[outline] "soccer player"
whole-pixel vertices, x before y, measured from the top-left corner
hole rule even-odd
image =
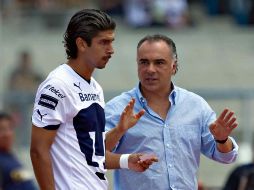
[[[122,155],[117,155],[106,151],[106,162],[105,159],[105,145],[104,147],[105,133],[104,98],[102,89],[92,76],[94,69],[103,69],[114,52],[112,45],[114,38],[115,23],[108,15],[101,11],[92,9],[86,9],[78,12],[71,18],[64,36],[64,43],[68,62],[59,66],[49,74],[45,81],[39,86],[35,100],[32,121],[31,157],[34,170],[40,188],[44,190],[51,190],[55,189],[60,190],[103,190],[107,189],[107,180],[105,176],[105,168],[129,168],[135,171],[143,171],[149,167],[156,158],[149,159],[143,162],[139,159],[142,154]],[[144,110],[140,110],[137,114],[133,113],[134,100],[130,100],[123,113],[118,125],[115,130],[107,135],[106,140],[107,143],[114,145],[113,137],[111,134],[117,133],[117,130],[124,131],[136,124],[140,117],[144,114]]]
[[[236,159],[237,155],[238,147],[233,138],[229,137],[233,129],[238,126],[235,115],[231,110],[225,109],[217,119],[214,112],[203,98],[193,93],[179,87],[172,83],[172,78],[178,70],[177,60],[177,53],[175,44],[169,37],[162,35],[147,36],[140,40],[137,47],[137,60],[139,83],[135,88],[116,97],[105,105],[106,122],[106,130],[114,128],[126,104],[131,97],[136,100],[134,111],[142,109],[146,111],[135,127],[127,131],[122,138],[118,135],[119,142],[115,149],[115,153],[123,153],[144,152],[157,155],[159,162],[154,164],[147,170],[143,173],[139,175],[129,170],[119,170],[115,171],[114,190],[132,190],[136,189],[143,190],[151,189],[162,190],[192,190],[197,189],[197,175],[201,153],[214,160],[224,163],[231,163]]]

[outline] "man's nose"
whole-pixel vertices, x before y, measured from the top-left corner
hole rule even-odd
[[[113,54],[114,52],[114,50],[113,45],[110,45],[107,50],[108,55],[109,54]]]
[[[148,64],[147,69],[148,72],[155,72],[156,70],[155,65],[153,63],[149,63],[151,64]]]

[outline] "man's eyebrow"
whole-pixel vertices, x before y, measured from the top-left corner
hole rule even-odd
[[[155,61],[165,61],[165,59],[160,59],[162,58],[158,59],[155,59]]]
[[[141,58],[137,60],[141,61],[147,61],[149,59],[145,58]],[[160,59],[153,59],[153,61],[165,61],[165,59],[164,59],[158,58]]]
[[[106,41],[111,42],[115,40],[115,38],[102,38],[98,40],[101,41]]]
[[[137,60],[141,61],[147,61],[149,59],[143,58],[141,58]]]

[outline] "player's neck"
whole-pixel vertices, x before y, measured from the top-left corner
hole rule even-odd
[[[67,64],[78,74],[82,77],[86,79],[86,80],[90,80],[94,70],[94,68],[89,68],[87,64],[85,64],[77,59],[72,59],[68,60]]]

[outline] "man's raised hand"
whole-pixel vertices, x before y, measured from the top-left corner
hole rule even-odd
[[[119,125],[118,126],[118,130],[123,131],[121,132],[126,132],[129,128],[133,127],[144,114],[145,112],[145,110],[140,110],[136,115],[133,111],[134,106],[135,102],[135,100],[136,99],[132,98],[123,111],[120,117]]]

